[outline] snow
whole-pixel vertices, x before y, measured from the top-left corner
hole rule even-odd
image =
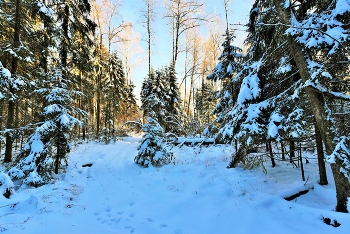
[[[0,75],[7,78],[8,79],[12,78],[11,77],[11,74],[9,70],[7,68],[3,67],[2,63],[0,61],[0,69],[1,73]]]
[[[266,162],[267,175],[260,169],[250,171],[239,168],[233,169],[226,169],[233,152],[233,146],[221,145],[205,147],[173,147],[174,158],[171,164],[160,167],[143,168],[134,163],[134,157],[141,137],[127,137],[110,145],[99,144],[91,142],[80,144],[71,152],[66,173],[61,173],[55,184],[46,185],[38,188],[22,187],[9,199],[0,196],[0,231],[7,234],[16,233],[166,233],[315,233],[350,233],[350,214],[333,212],[336,200],[334,183],[329,173],[328,177],[330,184],[324,187],[317,184],[318,172],[316,160],[309,158],[311,163],[304,165],[307,182],[301,181],[300,168],[295,168],[287,162],[278,162],[274,169]],[[310,188],[308,193],[288,202],[283,198]],[[325,224],[322,220],[323,216],[337,221],[342,225],[336,228]],[[82,166],[89,163],[92,167]]]
[[[339,15],[337,14],[341,15],[347,12],[350,12],[350,0],[338,0],[336,6],[337,7],[333,10],[333,14],[335,15]]]
[[[40,2],[37,3],[37,4],[39,8],[39,12],[41,12],[47,16],[51,17],[53,14],[53,13],[52,9],[49,8],[44,5],[44,3]]]
[[[6,174],[2,172],[0,172],[0,196],[1,196],[6,193],[7,190],[9,190],[13,192],[14,185],[9,176]]]
[[[257,74],[252,74],[252,75],[245,77],[241,85],[240,91],[238,97],[238,103],[241,105],[248,100],[251,100],[259,95],[260,91],[259,84],[260,80]]]
[[[5,68],[2,68],[2,76],[9,78],[11,77],[11,74],[9,70]]]

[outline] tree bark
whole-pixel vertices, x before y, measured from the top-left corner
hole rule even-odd
[[[310,105],[316,120],[316,123],[319,128],[322,139],[325,145],[327,155],[331,155],[335,148],[336,144],[334,140],[336,135],[332,127],[332,123],[328,116],[327,110],[325,108],[325,102],[324,97],[311,87],[306,87],[305,89],[308,99]],[[331,164],[332,171],[336,187],[337,200],[336,211],[341,212],[348,212],[347,207],[348,198],[350,197],[350,182],[341,171],[342,161],[336,158],[334,163]],[[311,79],[307,62],[308,55],[298,43],[288,34],[287,39],[291,55],[292,55],[295,61],[303,82],[304,83]],[[291,17],[289,13],[286,9],[281,7],[281,1],[277,0],[274,0],[274,4],[281,20],[283,24],[289,25],[291,21]]]
[[[272,143],[270,142],[268,142],[267,145],[269,152],[272,165],[272,167],[275,167],[276,165],[272,149]]]
[[[281,147],[282,159],[284,162],[285,160],[285,156],[284,143],[282,142],[280,143]]]
[[[324,153],[322,139],[319,129],[316,123],[314,123],[315,133],[316,146],[317,150],[317,154],[319,170],[319,175],[320,179],[319,184],[322,185],[326,185],[328,184],[328,180],[327,180],[325,163],[324,158]]]
[[[58,131],[57,132],[57,143],[56,147],[57,147],[55,166],[54,170],[55,174],[58,174],[59,167],[61,154],[60,137],[61,133],[60,126],[61,128],[60,123],[59,121],[57,124]]]
[[[290,140],[290,153],[289,155],[290,159],[290,163],[294,163],[293,157],[294,159],[295,157],[295,142],[294,140]]]
[[[21,0],[16,0],[16,10],[15,17],[14,38],[14,48],[18,48],[20,45],[20,37],[21,15]],[[6,145],[4,162],[6,163],[12,161],[12,157],[13,137],[11,131],[6,133]],[[12,97],[11,97],[8,103],[8,113],[7,126],[6,126],[8,130],[12,130],[15,118],[15,103]],[[16,76],[18,65],[18,59],[16,56],[12,56],[11,72],[12,76]],[[14,90],[12,86],[9,89],[10,93],[13,94]]]
[[[150,77],[151,69],[151,29],[150,25],[151,21],[151,4],[150,0],[148,0],[147,3],[147,27],[148,41],[147,39],[148,45],[148,74]]]

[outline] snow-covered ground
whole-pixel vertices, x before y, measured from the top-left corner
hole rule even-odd
[[[330,173],[328,177],[331,184],[327,186],[317,185],[317,164],[311,162],[305,165],[305,175],[309,178],[306,184],[301,179],[300,168],[294,168],[287,162],[277,162],[277,168],[271,168],[269,163],[266,164],[267,175],[260,169],[248,171],[239,168],[226,170],[232,150],[229,146],[189,147],[173,148],[175,159],[172,164],[159,168],[142,168],[135,164],[133,160],[136,153],[140,138],[134,137],[127,137],[122,141],[107,145],[92,143],[83,143],[73,150],[70,155],[70,164],[66,171],[55,184],[34,188],[21,188],[9,199],[0,196],[0,232],[9,233],[139,233],[241,233],[350,233],[350,215],[332,211],[336,203],[334,185]],[[289,202],[283,198],[305,189],[311,189],[308,193]],[[341,225],[336,228],[323,222],[323,217],[330,218],[332,224],[336,219]],[[91,163],[91,167],[81,167]]]

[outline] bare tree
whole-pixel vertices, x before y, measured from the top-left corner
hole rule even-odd
[[[125,74],[127,81],[129,85],[131,81],[131,73],[133,69],[134,69],[143,63],[145,58],[142,56],[140,56],[144,51],[140,45],[140,37],[139,33],[135,32],[133,29],[133,25],[129,22],[125,22],[126,25],[130,25],[131,26],[125,28],[119,35],[120,39],[121,39],[121,43],[118,43],[118,49],[119,52],[122,56],[124,61],[125,67]],[[139,55],[136,57],[133,55]]]
[[[200,3],[196,0],[168,0],[164,2],[167,12],[164,18],[168,18],[171,24],[173,37],[173,62],[175,66],[176,64],[180,50],[179,49],[179,43],[181,35],[190,29],[194,28],[199,27],[201,22],[208,21],[208,17],[203,13],[204,3]]]
[[[148,74],[150,74],[151,70],[151,47],[153,39],[153,36],[154,32],[151,26],[154,21],[155,21],[156,13],[156,0],[143,0],[143,1],[146,6],[146,10],[141,10],[142,15],[141,16],[141,24],[146,28],[147,32],[147,37],[146,41],[148,45]]]
[[[190,38],[189,37],[190,45],[191,60],[190,79],[190,86],[188,99],[187,108],[187,116],[191,115],[190,114],[191,99],[194,99],[194,94],[195,86],[194,88],[195,82],[195,76],[199,74],[198,70],[200,66],[201,50],[201,46],[200,41],[201,43],[201,37],[198,36],[198,30],[192,28],[193,32],[188,34]]]

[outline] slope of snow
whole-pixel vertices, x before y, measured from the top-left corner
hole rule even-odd
[[[34,188],[21,188],[9,199],[0,196],[0,232],[9,233],[158,233],[305,233],[350,233],[350,215],[332,211],[336,203],[334,185],[330,173],[328,179],[332,182],[327,186],[317,185],[317,164],[311,162],[305,165],[305,174],[308,179],[306,183],[302,181],[299,168],[294,168],[287,162],[277,162],[277,168],[272,168],[266,162],[267,174],[262,173],[260,169],[253,171],[246,171],[240,168],[226,169],[233,149],[229,146],[191,147],[184,146],[173,148],[175,158],[172,164],[159,168],[142,168],[136,165],[133,160],[136,153],[140,138],[128,137],[121,141],[108,145],[93,143],[83,143],[71,152],[66,174],[62,174],[55,184]],[[308,193],[290,201],[282,199],[305,189],[311,189]],[[342,226],[336,228],[323,222],[322,217],[329,217],[333,223],[336,219]]]

